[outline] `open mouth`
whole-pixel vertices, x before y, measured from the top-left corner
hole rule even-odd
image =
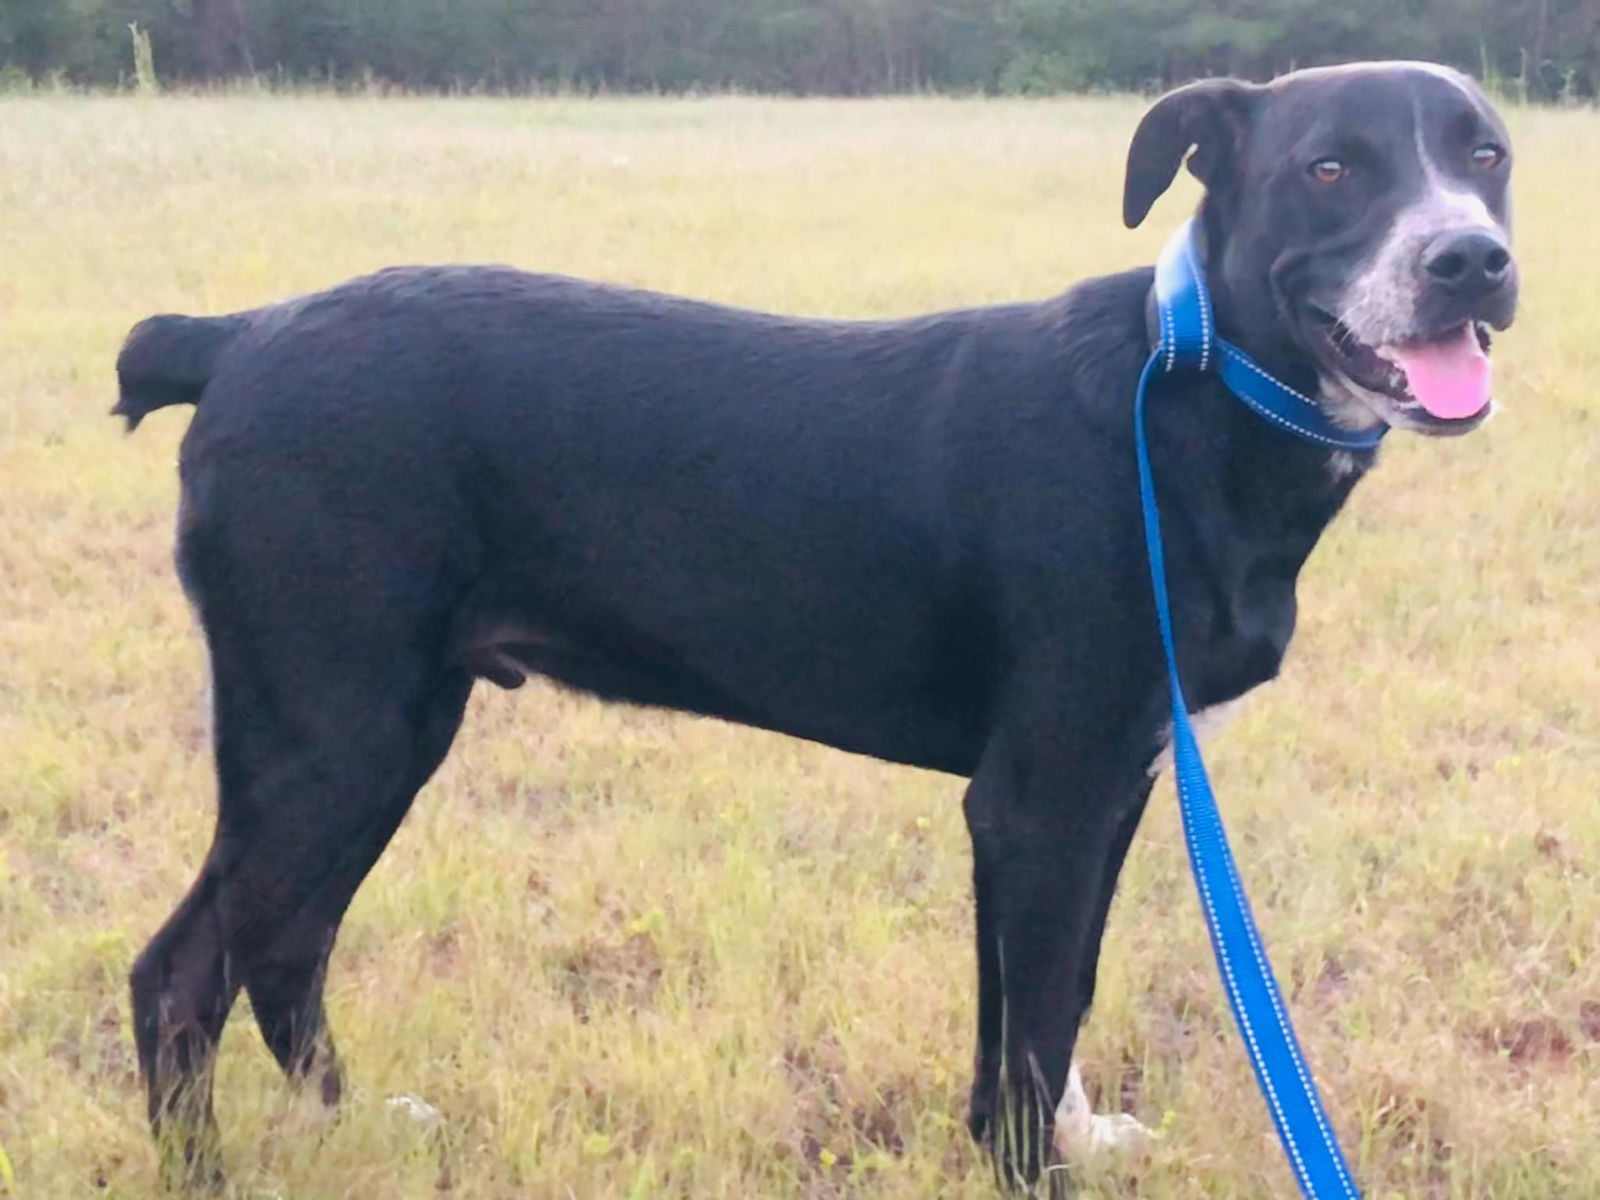
[[[1328,360],[1362,389],[1382,395],[1407,416],[1433,425],[1466,427],[1478,423],[1490,407],[1490,329],[1484,321],[1466,321],[1447,328],[1378,345],[1363,343],[1347,326],[1322,309],[1311,310]]]

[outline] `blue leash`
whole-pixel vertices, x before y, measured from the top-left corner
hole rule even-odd
[[[1260,416],[1306,439],[1349,451],[1375,448],[1386,428],[1356,433],[1336,427],[1310,399],[1274,379],[1236,347],[1216,336],[1211,302],[1195,250],[1193,221],[1185,224],[1168,243],[1157,265],[1155,290],[1160,338],[1140,377],[1135,404],[1136,446],[1142,507],[1151,579],[1165,655],[1172,703],[1172,740],[1176,782],[1189,856],[1220,974],[1259,1084],[1299,1186],[1307,1200],[1359,1200],[1359,1194],[1300,1049],[1243,889],[1193,731],[1178,672],[1157,504],[1145,433],[1145,406],[1150,385],[1158,376],[1181,371],[1215,372],[1232,393]]]

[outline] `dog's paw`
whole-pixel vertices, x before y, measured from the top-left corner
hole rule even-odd
[[[1108,1152],[1121,1155],[1142,1153],[1148,1148],[1155,1135],[1151,1130],[1131,1114],[1125,1113],[1110,1114],[1091,1114],[1087,1138],[1089,1153],[1094,1154]]]
[[[1095,1114],[1091,1110],[1076,1063],[1070,1069],[1066,1088],[1055,1115],[1054,1132],[1055,1149],[1067,1161],[1081,1161],[1106,1154],[1133,1155],[1146,1151],[1156,1135],[1129,1113]]]
[[[409,1093],[403,1093],[387,1097],[385,1104],[388,1109],[407,1118],[423,1132],[427,1134],[432,1134],[438,1131],[442,1119],[438,1110],[416,1095]]]

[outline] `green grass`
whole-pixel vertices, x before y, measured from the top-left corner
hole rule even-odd
[[[131,440],[108,418],[114,354],[128,325],[153,311],[247,307],[397,261],[499,260],[793,312],[869,316],[1046,295],[1083,276],[1148,260],[1195,194],[1183,185],[1136,234],[1120,230],[1117,186],[1138,102],[379,99],[206,97],[0,99],[0,1148],[0,1194],[45,1198],[149,1195],[156,1180],[127,1025],[126,968],[193,876],[212,824],[202,652],[169,561],[182,410],[159,413]],[[239,1197],[991,1197],[993,1189],[961,1126],[974,1023],[968,868],[958,783],[706,721],[613,708],[536,687],[476,696],[462,739],[354,904],[331,968],[330,1005],[352,1084],[345,1118],[326,1129],[288,1094],[244,1013],[229,1026],[217,1079],[228,1164]],[[1600,1196],[1600,632],[1600,430],[1593,390],[1600,373],[1600,115],[1516,111],[1524,317],[1497,354],[1503,416],[1459,444],[1396,437],[1304,574],[1301,630],[1283,675],[1212,746],[1216,782],[1299,1028],[1371,1198]],[[1091,1087],[1165,1131],[1150,1158],[1088,1180],[1087,1196],[1283,1197],[1291,1188],[1214,978],[1167,787],[1161,787],[1126,871],[1082,1057]],[[424,1097],[443,1118],[431,1136],[384,1105],[401,1091]]]

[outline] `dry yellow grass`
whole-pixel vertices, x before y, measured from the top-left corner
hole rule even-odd
[[[0,1129],[19,1197],[147,1196],[156,1180],[128,1034],[124,978],[133,955],[189,883],[212,823],[202,652],[169,563],[175,447],[188,415],[162,412],[126,441],[110,419],[112,357],[127,326],[152,311],[242,308],[398,261],[501,260],[799,313],[880,315],[1046,294],[1087,275],[1146,260],[1195,194],[1181,188],[1138,234],[1120,231],[1116,187],[1137,101],[389,100],[234,96],[151,100],[27,96],[0,101]],[[329,1001],[353,1085],[344,1120],[324,1130],[290,1098],[242,1011],[228,1029],[217,1083],[226,1155],[240,1197],[991,1197],[989,1180],[961,1125],[974,1019],[966,853],[955,782],[699,720],[614,709],[535,687],[477,696],[457,749],[356,901],[333,962]],[[1519,111],[1518,219],[1527,305],[1499,353],[1503,417],[1457,445],[1396,437],[1305,574],[1302,627],[1282,680],[1259,694],[1211,750],[1216,777],[1259,912],[1336,1119],[1373,1198],[1600,1196],[1600,631],[1600,428],[1593,388],[1600,371],[1600,116]],[[1086,1181],[1086,1196],[1283,1197],[1291,1190],[1215,983],[1167,788],[1160,789],[1125,875],[1083,1055],[1092,1088],[1127,1101],[1164,1135],[1148,1162]],[[442,1114],[430,1136],[383,1103],[405,1091]]]

